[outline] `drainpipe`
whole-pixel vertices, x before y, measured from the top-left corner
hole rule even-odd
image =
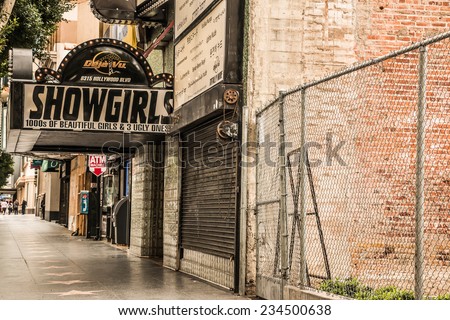
[[[247,262],[247,220],[248,198],[248,170],[247,166],[248,162],[248,136],[249,118],[248,107],[243,105],[242,112],[241,141],[241,185],[240,193],[241,197],[240,212],[240,240],[239,244],[240,246],[239,255],[240,253],[239,262],[239,294],[243,296],[246,294],[246,284]]]

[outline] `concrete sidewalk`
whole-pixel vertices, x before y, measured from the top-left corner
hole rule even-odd
[[[96,241],[82,237],[73,237],[67,229],[59,225],[41,220],[32,215],[0,215],[0,299],[51,300],[69,299],[106,300],[152,300],[156,299],[173,300],[219,300],[244,299],[228,291],[184,274],[167,269],[148,259],[135,257],[103,241]]]

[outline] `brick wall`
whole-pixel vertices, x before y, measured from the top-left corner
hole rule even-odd
[[[249,137],[250,141],[256,141],[255,118],[255,111],[265,105],[276,97],[279,91],[290,89],[298,85],[321,77],[356,61],[355,48],[357,35],[355,31],[356,12],[354,6],[354,1],[350,0],[337,1],[258,0],[249,2],[249,40],[248,49],[249,59],[247,87],[247,100],[249,107],[250,119]],[[247,250],[249,258],[246,284],[251,295],[256,277],[256,249],[257,245],[256,232],[256,215],[250,213],[256,212],[256,168],[248,168],[249,179],[248,212],[249,212]],[[249,152],[253,153],[254,149],[250,148]]]
[[[417,53],[401,57],[384,71],[391,72],[402,64],[403,73],[392,79],[396,83],[384,84],[385,101],[394,101],[386,104],[385,112],[365,123],[372,124],[372,128],[381,122],[379,118],[385,116],[386,130],[391,131],[376,138],[371,145],[371,151],[366,144],[365,150],[372,159],[384,159],[371,167],[378,166],[377,182],[373,181],[372,190],[388,190],[384,195],[380,194],[378,208],[378,212],[383,213],[373,238],[377,235],[380,240],[367,241],[367,234],[358,238],[353,258],[356,268],[356,275],[363,277],[368,274],[372,274],[369,280],[376,283],[376,274],[385,274],[383,284],[396,283],[405,288],[412,288],[413,277],[414,239],[414,226],[415,154],[416,132],[414,120],[417,91]],[[428,70],[425,160],[425,253],[424,279],[425,293],[433,295],[448,292],[450,288],[443,280],[443,275],[448,274],[448,256],[443,248],[449,246],[449,235],[450,219],[448,214],[449,202],[446,196],[450,191],[447,178],[450,173],[448,169],[449,159],[447,155],[450,145],[447,141],[450,115],[444,106],[447,104],[449,85],[445,70],[450,68],[449,60],[445,58],[449,44],[448,40],[428,47]],[[375,57],[449,30],[450,24],[450,3],[446,1],[425,1],[400,0],[392,1],[359,2],[357,9],[362,10],[369,18],[363,21],[355,51],[359,60]],[[361,257],[359,253],[361,246],[368,246]]]
[[[256,107],[264,104],[275,97],[279,90],[288,89],[311,80],[317,79],[338,69],[353,63],[382,55],[428,37],[448,30],[450,26],[450,6],[448,1],[404,0],[385,1],[349,0],[309,0],[305,1],[287,0],[254,0],[249,2],[250,21],[249,32],[249,54],[251,62],[249,66],[249,104]]]
[[[364,277],[371,285],[383,278],[377,285],[394,284],[410,289],[413,281],[414,234],[415,142],[416,136],[417,64],[418,52],[402,57],[393,62],[380,64],[368,71],[363,82],[361,73],[330,88],[322,87],[311,93],[318,102],[309,109],[309,140],[324,143],[326,132],[332,130],[336,142],[347,138],[348,142],[343,152],[350,165],[362,169],[354,172],[348,168],[320,168],[315,171],[317,192],[320,196],[319,205],[325,229],[333,230],[326,235],[328,243],[346,243],[332,259],[332,266],[345,265],[337,275]],[[279,90],[292,88],[311,80],[316,79],[356,62],[382,55],[428,37],[448,30],[450,5],[447,1],[415,1],[409,0],[385,1],[277,1],[250,1],[249,52],[249,66],[247,96],[251,114],[277,96]],[[429,56],[435,66],[429,79],[428,96],[425,224],[426,232],[426,286],[429,293],[434,294],[450,289],[444,285],[433,286],[448,265],[448,232],[450,227],[448,194],[449,190],[448,153],[450,146],[447,142],[450,118],[445,106],[448,95],[448,82],[446,74],[438,71],[440,67],[447,71],[449,66],[445,53],[435,53]],[[249,208],[255,209],[255,180],[250,176]],[[248,283],[254,279],[256,264],[249,260]],[[256,241],[249,239],[249,252],[255,252]],[[256,223],[249,221],[249,235],[254,234]],[[249,134],[251,139],[256,139],[253,120]],[[314,263],[323,271],[323,261],[317,258]],[[317,235],[311,233],[311,241],[317,242]],[[298,100],[292,102],[292,108],[298,108]],[[315,157],[325,157],[324,150]],[[351,215],[342,220],[343,214]],[[312,221],[309,228],[316,228]]]
[[[426,38],[448,30],[450,26],[450,1],[444,1],[415,0],[373,1],[360,1],[356,1],[357,22],[357,29],[356,30],[358,37],[356,45],[356,54],[359,60],[363,60],[382,55]]]

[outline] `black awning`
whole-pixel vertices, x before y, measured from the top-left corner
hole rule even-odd
[[[160,24],[164,24],[166,19],[164,10],[169,0],[147,0],[143,1],[131,0],[127,1],[119,0],[91,0],[90,3],[91,9],[96,18],[103,22],[111,24],[135,24],[139,23],[148,24],[156,23]]]
[[[61,160],[73,158],[75,155],[93,153],[116,154],[129,154],[133,153],[140,147],[149,144],[159,143],[164,140],[164,135],[159,134],[99,132],[54,131],[34,130],[22,130],[18,129],[9,131],[6,151],[11,154],[15,154],[48,158]]]
[[[4,188],[0,188],[0,194],[9,194],[13,195],[17,193],[15,192],[18,190],[14,189]]]

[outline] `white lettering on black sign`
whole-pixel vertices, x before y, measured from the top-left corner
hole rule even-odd
[[[169,90],[155,90],[115,88],[71,87],[66,86],[25,84],[24,89],[25,93],[23,123],[24,128],[39,129],[99,130],[106,131],[153,132],[165,133],[169,130],[167,110],[172,108],[173,100],[173,92]]]

